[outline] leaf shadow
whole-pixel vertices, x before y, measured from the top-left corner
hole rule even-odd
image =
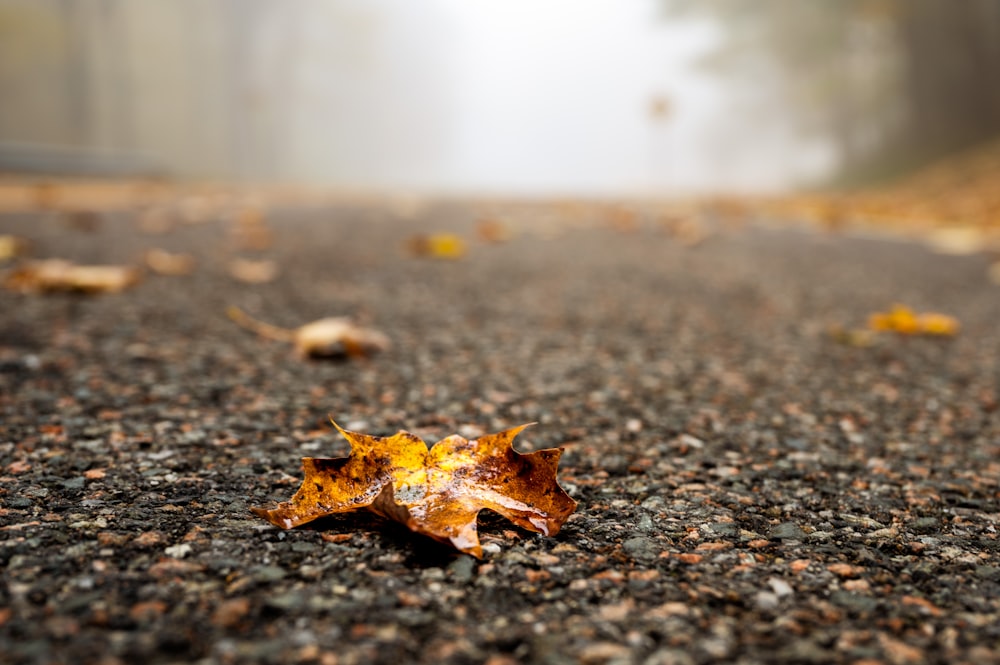
[[[411,530],[399,523],[365,511],[361,512],[328,515],[302,526],[303,530],[351,535],[358,533],[365,533],[375,538],[380,548],[386,551],[396,551],[404,555],[404,564],[413,568],[445,567],[462,554],[452,547]]]

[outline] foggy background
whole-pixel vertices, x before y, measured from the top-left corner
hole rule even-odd
[[[793,187],[878,181],[986,140],[1000,131],[1000,0],[423,0],[297,0],[291,3],[262,0],[0,0],[0,171],[147,172],[181,178],[251,181],[288,181],[371,189],[409,189],[429,192],[600,195],[785,190]]]

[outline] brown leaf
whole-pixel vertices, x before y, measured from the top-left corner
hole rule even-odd
[[[152,248],[145,253],[145,260],[148,267],[154,272],[161,275],[174,276],[189,275],[195,271],[196,261],[192,255],[185,253],[174,253],[158,248]]]
[[[389,339],[382,333],[374,329],[361,327],[344,317],[329,317],[306,324],[296,329],[287,329],[256,320],[237,307],[231,305],[227,310],[227,314],[234,322],[264,337],[279,341],[291,342],[300,356],[304,358],[365,357],[373,353],[386,350],[391,346]]]
[[[279,275],[279,266],[275,261],[268,259],[257,260],[241,258],[233,258],[228,265],[228,269],[231,276],[241,282],[255,284],[265,283],[273,281]]]
[[[139,281],[139,273],[135,268],[115,265],[78,265],[60,258],[26,262],[8,274],[4,280],[4,286],[9,289],[22,292],[47,292],[114,293],[121,292]]]
[[[523,455],[513,450],[512,440],[526,425],[471,440],[453,434],[430,447],[414,434],[402,430],[390,437],[370,436],[337,428],[353,447],[348,458],[304,458],[305,480],[291,500],[271,509],[251,508],[255,514],[284,529],[292,528],[328,515],[365,509],[400,522],[407,527],[481,559],[482,553],[477,531],[477,515],[484,507],[500,514],[522,528],[548,535],[555,535],[577,504],[558,484],[556,475],[561,449],[546,449]]]

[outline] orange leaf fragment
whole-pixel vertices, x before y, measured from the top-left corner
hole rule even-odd
[[[39,292],[115,293],[123,291],[139,281],[139,273],[135,268],[115,265],[77,265],[69,261],[60,259],[48,259],[25,263],[7,275],[3,283],[6,288],[24,293]]]
[[[904,335],[953,336],[959,331],[959,324],[956,318],[944,314],[933,312],[918,314],[908,307],[898,304],[893,306],[889,312],[872,314],[869,319],[868,325],[871,330],[878,332],[893,332]]]
[[[234,305],[226,309],[228,317],[238,324],[268,339],[292,343],[300,356],[304,358],[326,358],[347,356],[354,357],[366,357],[376,352],[388,350],[391,344],[387,336],[374,329],[361,327],[344,317],[328,317],[304,325],[296,329],[289,329],[276,326],[255,319]]]
[[[483,557],[477,529],[477,515],[483,509],[493,510],[520,527],[549,536],[555,535],[578,504],[559,486],[556,476],[562,449],[546,449],[527,454],[516,453],[511,442],[528,425],[524,425],[471,440],[453,434],[430,447],[414,434],[402,430],[389,437],[379,437],[338,429],[353,447],[347,458],[302,458],[306,478],[292,499],[270,509],[252,507],[252,512],[279,527],[289,529],[328,515],[364,509],[400,522],[412,530],[479,558]]]
[[[919,323],[916,314],[907,306],[896,304],[888,313],[873,313],[869,319],[869,328],[878,332],[894,332],[906,335],[911,335],[919,332]]]
[[[922,334],[934,336],[954,336],[959,331],[959,324],[956,318],[943,314],[934,312],[931,312],[920,315],[919,320]]]

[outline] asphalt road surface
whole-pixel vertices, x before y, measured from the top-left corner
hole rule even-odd
[[[0,661],[7,663],[538,663],[885,663],[998,663],[1000,638],[1000,288],[986,279],[988,256],[939,256],[916,244],[727,223],[697,243],[665,233],[644,216],[635,224],[604,224],[600,207],[512,206],[501,213],[518,233],[504,244],[482,243],[473,232],[480,208],[454,203],[407,209],[357,204],[267,215],[274,245],[246,256],[272,258],[281,269],[274,281],[247,285],[230,277],[226,264],[237,252],[227,224],[180,225],[159,236],[141,232],[132,216],[116,213],[76,226],[36,214],[4,215],[0,231],[30,238],[35,255],[94,263],[138,263],[152,246],[193,253],[199,266],[190,276],[149,275],[124,293],[94,296],[0,292]],[[301,456],[345,456],[348,446],[328,424],[329,415],[348,428],[381,435],[407,428],[430,442],[456,432],[470,436],[536,421],[517,441],[520,451],[563,446],[559,480],[580,506],[555,538],[529,533],[486,513],[479,518],[485,558],[476,561],[369,514],[333,518],[285,532],[252,515],[248,508],[288,499],[301,481]],[[393,348],[366,360],[303,361],[289,345],[242,330],[224,315],[230,304],[270,323],[292,328],[329,315],[348,315],[387,334]],[[953,339],[877,335],[868,345],[838,341],[830,327],[862,328],[869,314],[897,303],[956,316],[962,329]],[[411,234],[453,230],[469,242],[465,257],[451,261],[410,256],[404,249]]]

